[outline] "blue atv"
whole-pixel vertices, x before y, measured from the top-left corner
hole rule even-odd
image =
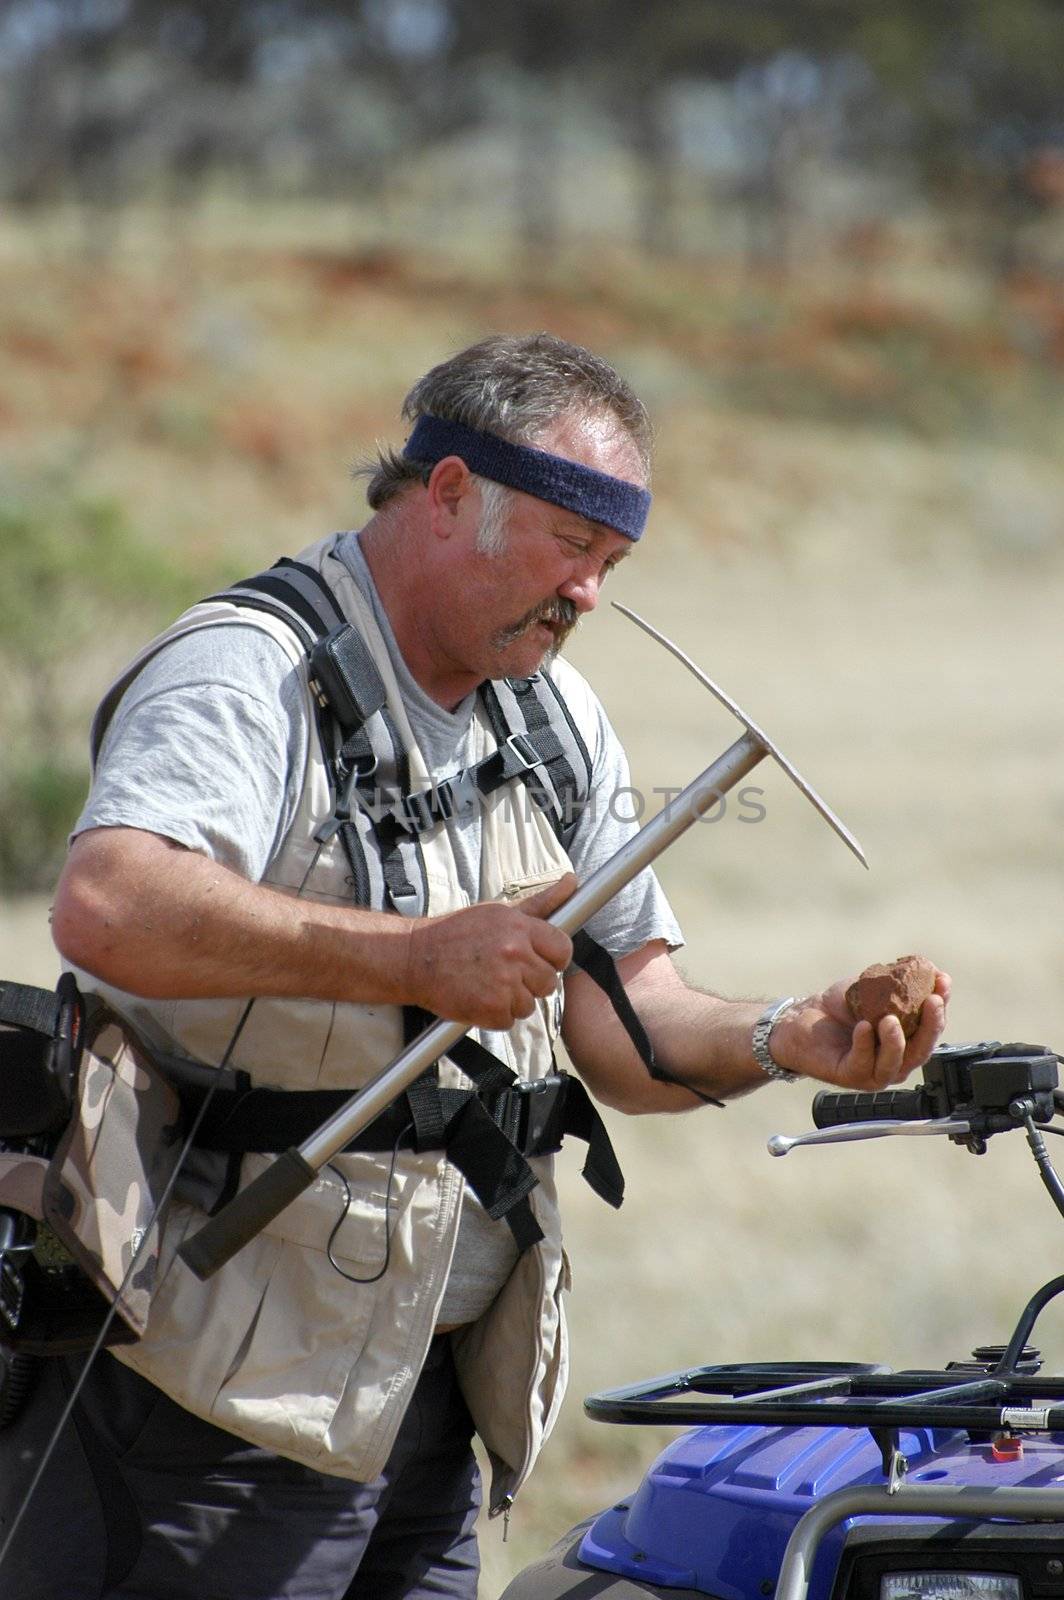
[[[705,1366],[593,1395],[584,1404],[589,1418],[606,1423],[695,1425],[661,1452],[632,1496],[571,1530],[546,1557],[512,1580],[501,1600],[749,1600],[1064,1600],[1064,1377],[1042,1375],[1039,1353],[1028,1342],[1043,1306],[1064,1291],[1064,1275],[1045,1284],[1026,1305],[1006,1346],[985,1346],[939,1370],[896,1371],[877,1365],[813,1362]],[[921,1087],[870,1094],[822,1092],[813,1100],[814,1131],[796,1138],[775,1135],[768,1148],[778,1156],[799,1145],[895,1135],[941,1135],[978,1154],[992,1134],[1022,1128],[1055,1205],[1064,1215],[1064,1187],[1051,1165],[1043,1135],[1064,1111],[1057,1054],[1042,1047],[982,1043],[941,1047],[926,1064]]]

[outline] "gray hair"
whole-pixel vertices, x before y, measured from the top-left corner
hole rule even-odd
[[[509,488],[492,480],[488,480],[478,476],[477,481],[481,497],[481,517],[476,538],[476,548],[480,553],[499,556],[505,553],[508,543],[507,533],[513,495]]]
[[[427,413],[482,431],[495,433],[514,443],[533,444],[555,419],[574,412],[610,414],[637,450],[646,477],[649,481],[652,435],[647,411],[628,384],[608,363],[583,348],[546,332],[525,336],[495,335],[463,350],[433,368],[415,384],[403,403],[402,416],[411,423]],[[413,483],[426,483],[431,467],[409,460],[392,449],[381,449],[373,462],[355,469],[354,475],[368,477],[367,499],[376,511]],[[493,495],[486,504],[497,518],[501,513],[501,503]],[[495,526],[490,547],[498,548],[501,527]]]

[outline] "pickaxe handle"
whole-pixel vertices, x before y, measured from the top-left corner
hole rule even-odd
[[[469,1030],[467,1023],[439,1020],[426,1030],[299,1146],[290,1147],[179,1248],[179,1255],[201,1280],[209,1278],[314,1181],[318,1171]],[[749,730],[579,887],[567,902],[545,920],[571,936],[634,877],[662,853],[722,796],[746,776],[771,751],[768,744]]]

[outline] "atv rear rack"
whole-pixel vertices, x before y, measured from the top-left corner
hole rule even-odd
[[[589,1417],[597,1421],[630,1424],[752,1423],[757,1425],[859,1427],[875,1430],[900,1427],[951,1428],[991,1434],[1009,1431],[1064,1432],[1064,1377],[1040,1377],[1028,1371],[996,1374],[976,1368],[893,1372],[889,1368],[848,1363],[789,1363],[734,1364],[700,1367],[589,1396],[584,1405]]]
[[[952,1363],[944,1369],[894,1371],[886,1367],[856,1363],[802,1362],[731,1364],[698,1367],[592,1395],[585,1400],[585,1412],[594,1421],[629,1424],[741,1424],[869,1428],[874,1434],[906,1427],[962,1429],[971,1433],[1064,1432],[1064,1376],[1040,1376],[1040,1354],[1026,1344],[1042,1307],[1064,1291],[1064,1275],[1047,1282],[1026,1305],[1007,1346],[978,1348],[971,1362]]]

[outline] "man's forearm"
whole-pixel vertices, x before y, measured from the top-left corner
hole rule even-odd
[[[766,1075],[753,1057],[751,1044],[754,1025],[764,1009],[767,1001],[726,999],[685,985],[682,992],[665,999],[652,993],[643,997],[640,1010],[655,1047],[656,1056],[671,1076],[698,1093],[684,1095],[684,1107],[704,1103],[702,1096],[726,1100],[738,1097],[766,1084]]]
[[[307,900],[247,881],[216,862],[156,835],[135,830],[97,829],[78,837],[58,887],[53,917],[53,934],[62,956],[109,984],[149,998],[212,998],[254,994],[389,1003],[404,1000],[411,928],[399,917]]]
[[[605,1103],[630,1113],[691,1109],[702,1102],[701,1095],[728,1100],[770,1081],[752,1054],[753,1027],[765,1006],[765,1001],[727,1000],[689,987],[675,969],[660,940],[618,961],[618,970],[664,1070],[696,1092],[652,1079],[601,991],[582,973],[571,974],[566,982],[565,1040],[575,1063],[597,1096]],[[924,1004],[916,1031],[907,1039],[896,1016],[884,1016],[874,1030],[866,1020],[855,1023],[846,1006],[846,980],[797,1001],[780,1018],[771,1035],[770,1050],[776,1065],[819,1082],[847,1089],[876,1090],[900,1081],[929,1056],[942,1032],[949,989],[948,975],[936,972],[935,992]]]
[[[705,1103],[702,1096],[725,1100],[746,1093],[766,1080],[750,1051],[752,1028],[765,1003],[731,1001],[687,987],[663,953],[658,961],[643,967],[635,957],[618,963],[625,985],[652,1042],[659,1065],[672,1076],[700,1093],[651,1077],[603,992],[584,973],[571,973],[566,980],[565,1042],[574,1062],[601,1101],[629,1114],[687,1111]]]

